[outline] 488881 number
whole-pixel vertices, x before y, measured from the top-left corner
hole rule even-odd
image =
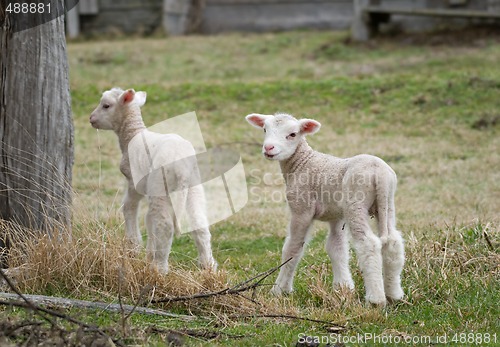
[[[6,8],[6,12],[12,14],[36,14],[51,13],[51,6],[50,2],[46,4],[42,2],[38,3],[28,3],[10,2]]]

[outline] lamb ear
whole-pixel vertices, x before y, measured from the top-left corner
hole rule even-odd
[[[301,119],[299,121],[301,132],[304,134],[313,134],[320,130],[321,125],[320,123],[314,120],[310,119]]]
[[[140,107],[141,107],[145,104],[147,95],[147,93],[143,91],[139,91],[135,93],[135,99],[134,99],[136,104]]]
[[[121,94],[120,98],[120,102],[124,104],[129,103],[133,100],[134,100],[135,94],[135,90],[133,89],[128,89]]]
[[[246,120],[253,126],[257,128],[263,128],[266,120],[274,116],[270,115],[265,115],[253,113],[246,116]]]

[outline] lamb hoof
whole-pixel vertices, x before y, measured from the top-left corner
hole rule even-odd
[[[379,307],[381,308],[386,306],[386,300],[385,296],[380,297],[378,296],[368,296],[367,294],[366,298],[366,302],[372,306],[373,307]]]
[[[167,265],[161,264],[163,265],[158,264],[154,264],[152,267],[160,274],[164,275],[168,273],[169,271],[169,267],[167,263]]]
[[[130,257],[137,257],[140,253],[142,249],[141,245],[133,242],[129,241],[127,245],[126,251]]]
[[[398,301],[404,298],[405,294],[401,288],[399,287],[400,288],[396,288],[393,290],[386,290],[385,292],[385,296],[389,299],[393,300],[394,301]]]
[[[373,308],[382,308],[386,307],[386,303],[387,304],[386,300],[384,300],[379,302],[375,302],[367,301],[367,303],[368,305]]]
[[[210,261],[202,263],[199,264],[199,267],[203,270],[207,270],[215,273],[216,272],[218,267],[218,263],[213,259],[210,260]]]
[[[388,302],[392,304],[402,300],[404,297],[404,293],[400,287],[399,290],[397,290],[391,293],[387,293],[386,291],[386,298]]]
[[[210,267],[210,269],[212,272],[216,272],[218,267],[218,263],[214,260]]]
[[[271,290],[270,293],[276,296],[280,296],[284,295],[289,294],[292,292],[292,289],[287,290],[277,285],[274,285]]]
[[[280,296],[282,295],[282,291],[280,287],[276,285],[274,285],[270,291],[271,294],[276,296]]]
[[[336,281],[333,283],[333,287],[336,289],[338,289],[344,291],[344,290],[349,291],[354,291],[355,287],[354,283],[352,280],[348,280],[346,281]]]

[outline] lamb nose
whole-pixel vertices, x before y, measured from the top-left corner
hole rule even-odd
[[[272,150],[273,148],[274,150],[274,146],[272,145],[265,145],[264,148],[266,152],[268,152]]]

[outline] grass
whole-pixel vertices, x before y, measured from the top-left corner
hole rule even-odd
[[[261,134],[242,119],[250,112],[271,113],[282,111],[319,120],[323,129],[308,140],[314,148],[342,157],[369,152],[386,160],[398,174],[399,182],[396,200],[398,225],[406,241],[406,264],[403,275],[403,287],[408,298],[402,303],[381,310],[364,305],[362,279],[353,257],[351,269],[357,286],[356,294],[338,293],[331,288],[332,274],[328,258],[323,248],[327,226],[317,223],[296,277],[294,294],[284,298],[270,297],[265,286],[254,295],[262,307],[238,296],[163,307],[176,312],[211,317],[188,322],[134,315],[129,322],[131,330],[128,342],[161,346],[165,333],[146,334],[154,324],[159,329],[200,329],[223,332],[209,343],[200,337],[184,339],[189,346],[293,346],[302,336],[332,338],[331,326],[308,321],[262,318],[234,318],[241,315],[282,313],[345,324],[342,337],[359,336],[368,333],[404,338],[452,336],[456,333],[492,334],[500,332],[499,316],[500,286],[499,256],[500,166],[498,119],[500,115],[500,37],[479,31],[462,42],[451,38],[458,33],[378,39],[370,44],[350,44],[345,33],[304,31],[255,35],[228,35],[76,42],[68,44],[73,111],[76,131],[73,186],[75,191],[74,236],[62,249],[47,240],[34,244],[16,260],[24,264],[18,284],[26,292],[116,302],[119,290],[125,301],[133,303],[145,285],[154,285],[158,295],[181,295],[223,288],[278,265],[288,217],[277,163],[265,161],[260,154]],[[230,218],[211,227],[214,252],[222,270],[218,275],[201,273],[196,268],[196,249],[187,235],[175,240],[171,257],[172,272],[164,277],[148,270],[143,256],[132,257],[124,250],[122,217],[119,211],[124,185],[118,169],[120,154],[114,133],[92,130],[87,121],[103,90],[114,86],[148,91],[148,100],[142,111],[147,126],[189,111],[197,112],[207,147],[229,144],[242,155],[251,199],[245,208]],[[98,313],[101,325],[118,324],[120,315]],[[96,314],[74,310],[70,313],[96,323]]]

